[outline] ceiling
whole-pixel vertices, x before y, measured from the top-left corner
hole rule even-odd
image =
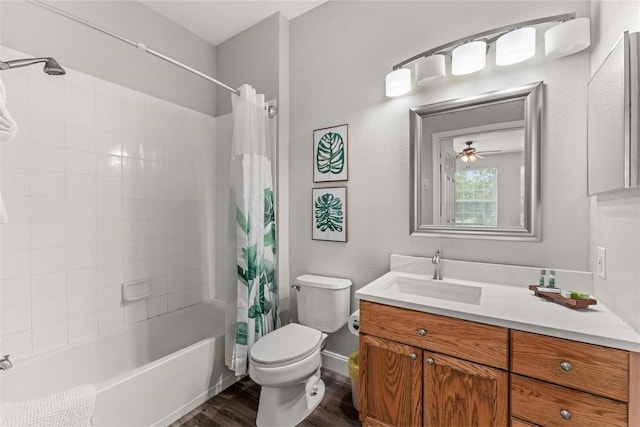
[[[147,0],[141,2],[147,6],[207,41],[216,46],[233,36],[252,26],[277,12],[281,12],[283,16],[290,20],[322,4],[325,0],[288,0],[282,1],[260,0]]]

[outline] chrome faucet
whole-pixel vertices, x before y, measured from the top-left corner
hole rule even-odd
[[[10,355],[6,355],[1,358],[0,359],[0,370],[7,370],[13,367],[13,366],[9,358]]]
[[[441,254],[440,250],[436,250],[435,254],[432,258],[432,262],[434,265],[434,272],[433,279],[436,280],[442,280],[442,269],[441,258]]]

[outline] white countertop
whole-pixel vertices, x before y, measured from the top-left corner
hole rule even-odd
[[[355,292],[355,296],[360,299],[425,312],[542,334],[621,349],[640,352],[640,334],[620,319],[599,302],[585,309],[572,309],[536,296],[525,286],[515,286],[463,280],[451,280],[456,283],[482,287],[480,303],[476,305],[417,295],[413,295],[390,292],[387,285],[396,276],[401,275],[405,277],[417,279],[431,279],[427,275],[395,271],[391,271]]]

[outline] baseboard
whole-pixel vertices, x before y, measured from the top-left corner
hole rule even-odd
[[[340,354],[335,353],[330,351],[324,350],[322,353],[322,367],[335,372],[341,374],[345,376],[349,376],[348,363],[348,357]]]

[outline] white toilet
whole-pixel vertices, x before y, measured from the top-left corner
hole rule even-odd
[[[328,334],[336,331],[346,325],[349,315],[351,280],[311,275],[303,275],[296,278],[294,287],[297,292],[297,310],[299,323],[291,323],[264,336],[253,345],[250,352],[249,375],[261,388],[256,424],[258,427],[269,426],[294,426],[300,422],[318,406],[325,394],[325,386],[320,378],[321,350]]]

